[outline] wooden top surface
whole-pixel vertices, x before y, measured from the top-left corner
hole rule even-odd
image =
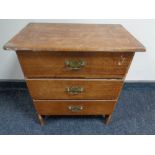
[[[43,23],[30,23],[20,32],[4,46],[4,49],[17,51],[18,50],[22,50],[45,51],[88,51],[115,52],[126,52],[145,51],[145,47],[130,34],[123,26],[114,24],[105,24],[107,25],[101,24],[63,24]]]

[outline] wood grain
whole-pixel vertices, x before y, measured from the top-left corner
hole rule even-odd
[[[88,52],[76,52],[72,53],[68,52],[69,53],[57,52],[36,52],[18,51],[17,54],[22,68],[24,73],[25,77],[30,78],[50,78],[48,77],[56,78],[54,77],[59,78],[59,77],[64,78],[124,78],[124,77],[127,72],[127,70],[132,60],[133,56],[134,53],[102,53],[96,52],[92,53]],[[71,70],[66,66],[65,65],[65,61],[68,60],[82,60],[86,63],[85,66],[78,70]]]
[[[108,115],[112,113],[114,109],[114,104],[115,106],[116,101],[101,101],[103,100],[97,101],[87,101],[82,100],[78,101],[77,100],[75,101],[67,100],[69,101],[63,100],[56,101],[52,100],[34,100],[34,103],[36,111],[41,115]],[[78,111],[72,111],[68,108],[71,106],[82,106],[83,109]]]
[[[23,30],[7,43],[4,47],[4,49],[13,50],[17,51],[18,50],[23,50],[30,51],[28,50],[37,51],[88,51],[92,52],[96,51],[105,52],[126,52],[145,51],[145,47],[130,34],[123,26],[115,24],[71,24],[37,23],[29,23]]]
[[[43,79],[27,79],[27,84],[31,95],[33,99],[92,99],[111,100],[115,100],[119,97],[118,96],[123,84],[123,81],[121,80],[108,80],[88,79]],[[76,95],[71,94],[65,91],[66,88],[70,87],[83,87],[85,91]]]
[[[15,50],[16,52],[22,68],[30,94],[32,98],[41,124],[43,124],[43,115],[105,115],[105,121],[107,125],[111,120],[112,113],[116,105],[116,101],[118,100],[127,72],[129,68],[135,52],[141,51],[145,51],[145,47],[130,34],[123,26],[115,24],[72,24],[30,23],[6,44],[4,45],[4,49],[11,50]],[[77,70],[70,70],[68,66],[65,65],[66,60],[72,60],[77,61],[81,60],[85,62],[85,65],[81,68]],[[79,92],[75,94],[68,92],[69,88],[78,88]]]

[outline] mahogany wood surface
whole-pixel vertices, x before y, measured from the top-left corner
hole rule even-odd
[[[115,53],[117,52],[109,53],[102,53],[96,52],[92,53],[88,52],[76,52],[72,53],[70,52],[66,53],[60,52],[36,52],[18,51],[17,54],[23,70],[25,77],[30,78],[46,78],[50,77],[57,78],[89,78],[124,78],[124,77],[127,72],[127,70],[132,60],[134,53]],[[81,60],[85,62],[85,66],[78,70],[70,70],[65,64],[66,59],[67,60],[74,60],[78,61]]]
[[[31,95],[33,99],[93,99],[110,100],[114,100],[118,98],[118,96],[123,84],[123,81],[121,80],[110,80],[86,79],[27,79],[27,84]],[[84,92],[74,95],[67,92],[66,93],[66,88],[70,88],[73,87],[80,87],[84,88]]]
[[[114,110],[126,76],[135,52],[145,51],[145,47],[136,39],[122,26],[118,24],[81,24],[35,23],[30,23],[14,37],[9,42],[4,45],[4,49],[16,51],[21,67],[23,71],[28,88],[38,114],[38,118],[42,126],[44,124],[43,115],[105,115],[105,123],[108,124],[111,120],[113,110]],[[76,62],[84,62],[81,68],[75,67],[78,63]],[[69,61],[75,62],[70,67],[65,64]]]
[[[34,104],[36,109],[40,115],[104,115],[102,114],[108,115],[112,113],[114,109],[114,104],[115,106],[116,101],[112,100],[111,101],[105,100],[96,101],[90,100],[89,101],[81,100],[83,101],[79,100],[80,101],[76,100],[75,101],[67,100],[61,100],[57,101],[51,100],[34,100]],[[83,108],[82,109],[78,111],[72,111],[68,108],[71,106],[75,107],[79,106]]]
[[[92,52],[96,51],[105,52],[126,52],[145,51],[145,47],[126,30],[122,25],[114,24],[70,24],[42,23],[30,23],[19,33],[4,46],[4,49],[13,50],[17,51],[18,50],[23,50],[30,51],[28,50],[37,51],[64,51],[62,52],[69,51],[88,51]]]

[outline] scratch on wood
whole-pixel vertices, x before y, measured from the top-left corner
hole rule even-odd
[[[118,63],[119,66],[121,66],[124,62],[126,58],[122,56],[121,55],[121,59]]]

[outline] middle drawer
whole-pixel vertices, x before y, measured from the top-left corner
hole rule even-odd
[[[122,87],[123,83],[123,81],[121,80],[114,80],[94,79],[27,79],[27,84],[29,88],[30,93],[33,99],[84,99],[82,100],[86,99],[111,100],[116,100]]]

